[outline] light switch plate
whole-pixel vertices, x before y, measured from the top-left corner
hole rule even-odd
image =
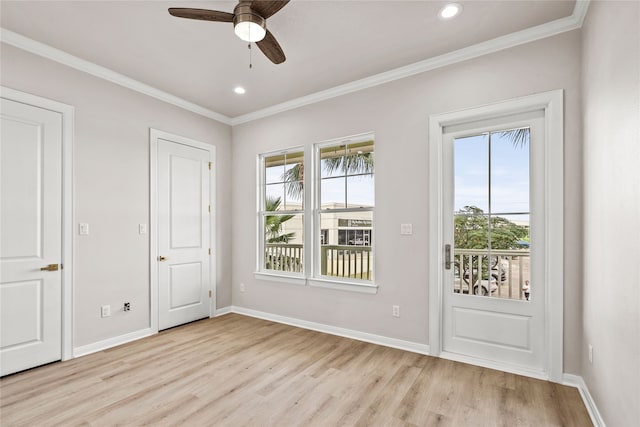
[[[401,224],[400,233],[402,235],[411,235],[413,234],[412,229],[412,224]]]
[[[89,235],[89,224],[87,223],[80,223],[79,226],[79,234],[82,235]]]
[[[139,234],[143,235],[147,234],[147,224],[139,224]]]

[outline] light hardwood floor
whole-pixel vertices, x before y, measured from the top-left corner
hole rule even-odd
[[[576,389],[547,382],[329,335],[229,313],[219,318],[204,320],[169,330],[148,338],[66,362],[52,364],[0,379],[2,426],[94,425],[275,426],[432,426],[591,426],[590,419]]]

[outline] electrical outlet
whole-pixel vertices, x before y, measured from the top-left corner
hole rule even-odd
[[[592,344],[589,344],[588,347],[588,359],[591,365],[593,362],[593,348]]]
[[[125,302],[124,305],[123,310],[126,312],[130,311],[131,307],[130,308],[130,304],[129,302]]]
[[[245,293],[246,290],[245,285],[244,283],[240,283],[240,291],[241,293]]]
[[[111,315],[111,309],[110,305],[103,305],[101,308],[101,317],[103,318],[112,316]]]
[[[400,317],[400,307],[397,305],[393,305],[392,308],[392,316],[395,317]]]

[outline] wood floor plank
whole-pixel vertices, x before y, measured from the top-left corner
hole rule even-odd
[[[0,379],[0,425],[5,426],[209,426],[403,426],[590,426],[591,422],[577,390],[556,384],[325,334],[230,313],[216,319],[208,319],[168,330],[147,338],[73,360],[47,365]]]

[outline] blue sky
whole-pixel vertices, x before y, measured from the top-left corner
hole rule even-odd
[[[523,221],[528,221],[529,203],[529,145],[516,147],[507,138],[501,137],[499,133],[491,133],[491,208],[492,214],[506,217],[512,220]],[[454,144],[455,156],[454,165],[455,187],[454,210],[458,211],[466,205],[476,206],[488,213],[489,207],[489,134],[475,136],[456,139]],[[500,215],[517,212],[522,215]]]

